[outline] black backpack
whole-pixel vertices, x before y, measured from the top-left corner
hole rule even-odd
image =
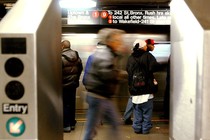
[[[140,89],[144,87],[146,84],[146,80],[144,72],[142,70],[139,70],[135,71],[132,77],[132,86],[135,88],[140,88]]]
[[[137,62],[136,63],[135,67],[133,67],[132,74],[132,80],[130,90],[131,95],[138,95],[145,94],[147,90],[148,86],[148,78],[147,74],[148,75],[146,71],[146,67],[142,64],[141,63],[140,61],[136,60],[136,58],[133,59]]]

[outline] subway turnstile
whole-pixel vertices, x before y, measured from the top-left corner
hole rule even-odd
[[[61,64],[60,57],[61,51],[60,47],[61,35],[61,17],[60,8],[57,0],[19,0],[0,22],[0,92],[0,104],[1,108],[0,117],[0,140],[8,140],[12,139],[25,140],[62,140],[63,136],[62,123],[63,123],[62,114],[61,73]]]

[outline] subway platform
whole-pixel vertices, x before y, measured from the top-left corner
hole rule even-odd
[[[120,130],[121,140],[169,140],[169,120],[165,119],[160,119],[159,117],[159,113],[154,113],[153,116],[152,120],[153,124],[153,128],[151,129],[149,134],[138,134],[134,133],[134,132],[131,125],[123,125],[125,124],[120,125]],[[86,122],[86,118],[85,117],[83,118],[77,118],[77,123],[75,129],[69,133],[64,133],[64,140],[83,140],[83,138],[85,131]],[[110,128],[109,124],[105,123],[102,124],[104,125],[99,126],[99,128],[97,130],[97,134],[94,140],[110,140],[111,136],[109,136],[109,138],[107,134]]]

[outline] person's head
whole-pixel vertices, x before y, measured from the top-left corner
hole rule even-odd
[[[123,44],[123,34],[126,33],[122,30],[116,29],[114,29],[110,31],[107,35],[105,39],[105,44],[109,47],[114,51],[121,51]]]
[[[109,33],[114,29],[111,28],[104,28],[99,30],[98,34],[100,41],[102,44],[106,44],[106,38]]]
[[[117,51],[122,52],[123,50],[123,35],[125,32],[123,30],[110,28],[104,28],[100,30],[99,30],[98,34],[100,39],[100,42],[109,47],[114,51]]]
[[[144,41],[147,43],[147,47],[148,47],[147,51],[153,51],[155,46],[154,45],[155,43],[153,39],[148,39]]]
[[[66,40],[65,40],[61,42],[61,47],[62,49],[71,48],[71,45],[70,41]]]
[[[144,50],[142,51],[147,51],[147,44],[144,40],[136,39],[133,44],[133,51],[136,52],[134,51]]]

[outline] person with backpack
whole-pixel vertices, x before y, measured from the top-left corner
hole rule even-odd
[[[129,125],[133,124],[133,122],[131,118],[133,111],[133,109],[132,96],[130,96],[127,103],[125,113],[124,111],[123,120],[125,125]],[[152,39],[146,39],[145,41],[147,44],[147,51],[149,52],[154,50],[155,46],[154,47],[155,41]],[[154,81],[156,84],[156,88],[155,86],[156,90],[155,88],[156,91],[153,92],[156,93],[158,89],[158,84],[155,78]]]
[[[127,64],[126,69],[128,73],[128,81],[129,91],[132,97],[133,108],[134,118],[132,127],[133,127],[135,133],[140,134],[147,134],[149,133],[151,128],[152,128],[152,121],[151,123],[153,108],[153,97],[154,99],[153,91],[150,84],[154,84],[154,79],[153,72],[157,71],[160,64],[158,63],[153,55],[147,51],[147,43],[143,40],[141,40],[137,39],[133,44],[134,48],[133,49],[133,53],[129,56]]]
[[[61,42],[62,54],[61,59],[62,57],[62,72],[63,96],[63,131],[66,132],[70,132],[75,129],[76,120],[75,119],[76,99],[76,90],[78,86],[79,88],[79,81],[81,73],[83,69],[82,62],[77,51],[71,49],[71,45],[69,41],[67,40],[65,40]]]

